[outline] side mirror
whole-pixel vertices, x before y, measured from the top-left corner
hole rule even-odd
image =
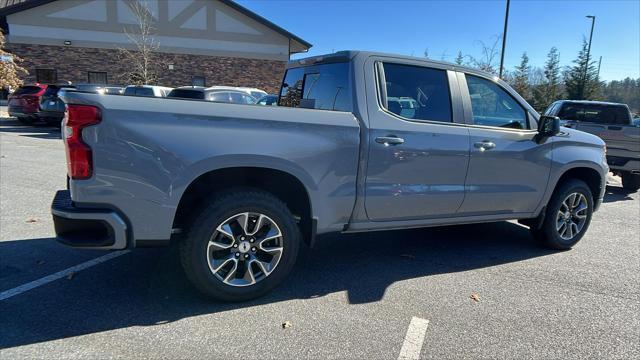
[[[553,116],[548,116],[544,115],[539,118],[538,135],[541,138],[549,137],[557,135],[560,131],[560,118]]]

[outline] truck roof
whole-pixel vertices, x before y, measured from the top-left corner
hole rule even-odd
[[[556,102],[567,103],[575,103],[584,104],[605,105],[616,105],[627,106],[627,105],[623,103],[619,103],[602,101],[582,100],[559,100]]]
[[[426,64],[435,64],[441,66],[448,67],[452,70],[460,71],[468,73],[473,73],[481,75],[485,77],[497,77],[497,75],[466,66],[458,65],[453,63],[425,58],[404,55],[389,53],[369,51],[353,50],[345,50],[328,54],[313,56],[289,61],[286,67],[291,68],[313,64],[317,64],[341,62],[351,61],[356,57],[368,57],[372,56],[389,57],[400,59],[404,59],[422,62]]]

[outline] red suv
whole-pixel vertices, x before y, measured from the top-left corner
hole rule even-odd
[[[48,85],[40,84],[36,84],[32,85],[27,85],[19,87],[8,99],[8,115],[17,117],[19,121],[25,124],[30,124],[37,120],[37,114],[39,110],[40,98],[44,93]]]

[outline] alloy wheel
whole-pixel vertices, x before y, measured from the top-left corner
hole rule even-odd
[[[209,268],[214,275],[227,285],[239,287],[253,285],[263,280],[271,274],[277,266],[283,253],[283,235],[276,222],[264,214],[253,212],[245,212],[231,216],[217,227],[210,239],[207,246],[207,259]]]
[[[564,240],[570,241],[582,231],[587,221],[588,209],[588,203],[586,198],[582,193],[574,192],[567,196],[561,204],[556,217],[556,230],[559,236]]]

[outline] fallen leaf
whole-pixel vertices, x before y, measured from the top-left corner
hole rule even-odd
[[[26,221],[28,223],[34,223],[38,221],[38,220],[34,218],[31,218]]]
[[[479,294],[474,292],[474,293],[471,294],[470,298],[476,302],[479,302],[480,300],[480,296]]]
[[[36,263],[37,265],[41,265],[45,263],[46,262],[42,260],[38,260]]]
[[[75,274],[74,272],[70,272],[67,276],[67,280],[72,280]]]
[[[416,259],[415,258],[415,256],[414,255],[406,254],[402,254],[401,257],[412,260]]]
[[[284,321],[286,322],[282,323],[282,328],[285,329],[292,327],[292,323],[289,321]]]

